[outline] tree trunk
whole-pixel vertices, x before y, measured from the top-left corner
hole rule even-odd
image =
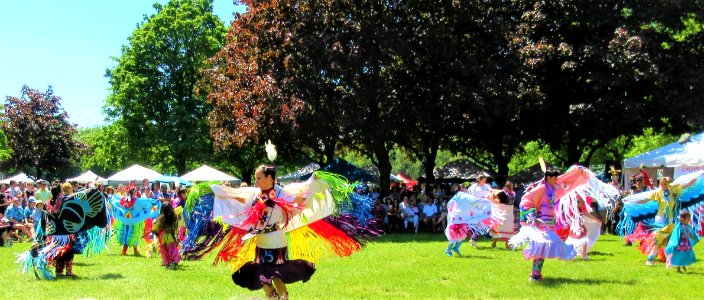
[[[435,160],[436,160],[439,147],[440,139],[438,135],[432,134],[429,139],[424,139],[423,144],[424,144],[423,151],[424,151],[423,166],[425,170],[426,188],[429,188],[431,184],[435,182],[435,178],[433,172],[435,165]]]
[[[184,158],[177,158],[175,162],[177,171],[177,175],[184,175],[186,172],[186,159]]]
[[[580,163],[581,153],[576,141],[574,141],[569,137],[568,136],[567,151],[567,159],[565,168],[567,168],[575,164],[579,164]]]
[[[377,142],[371,147],[373,147],[372,151],[377,160],[380,177],[379,179],[380,183],[380,198],[382,198],[389,195],[390,183],[390,175],[392,166],[391,165],[389,155],[389,151],[386,147],[384,142]]]

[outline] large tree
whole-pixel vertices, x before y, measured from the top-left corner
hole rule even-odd
[[[129,39],[129,44],[124,46],[116,67],[107,71],[111,86],[111,93],[106,102],[105,110],[110,118],[123,124],[130,138],[123,141],[136,151],[158,151],[159,161],[148,161],[153,165],[164,159],[170,160],[179,174],[184,173],[189,162],[199,162],[207,159],[212,153],[206,116],[210,108],[194,90],[194,85],[201,77],[201,69],[209,67],[205,61],[222,47],[226,31],[222,22],[213,13],[212,0],[171,0],[166,5],[154,4],[155,14],[145,18]],[[153,157],[143,153],[139,157],[144,161]]]
[[[542,105],[534,107],[542,140],[550,144],[553,150],[564,149],[563,164],[580,163],[588,164],[595,152],[613,139],[625,134],[639,134],[643,127],[666,128],[688,128],[683,116],[702,115],[691,99],[700,99],[701,93],[700,75],[704,64],[700,54],[692,44],[680,42],[672,50],[665,47],[673,38],[664,27],[678,32],[686,25],[681,19],[691,14],[702,16],[702,6],[691,1],[658,1],[654,2],[610,0],[597,2],[564,1],[515,1],[526,8],[517,27],[514,42],[529,73],[536,77],[538,91],[543,100]],[[682,111],[688,106],[689,112]]]
[[[20,97],[7,97],[1,124],[13,153],[11,157],[5,163],[6,167],[25,172],[29,176],[36,178],[52,178],[64,175],[71,166],[73,161],[77,159],[83,145],[74,140],[76,126],[68,122],[68,116],[60,104],[61,97],[55,96],[51,87],[44,93],[24,85]]]

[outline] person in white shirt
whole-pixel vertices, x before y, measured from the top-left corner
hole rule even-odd
[[[401,217],[404,221],[404,227],[407,231],[409,222],[413,223],[415,233],[418,233],[418,225],[419,221],[418,212],[418,208],[414,205],[408,201],[408,197],[404,195],[402,203],[398,206],[401,214]]]
[[[487,178],[484,174],[478,176],[477,181],[476,183],[469,187],[468,192],[473,195],[480,198],[488,199],[491,189],[491,188],[486,182]]]
[[[475,196],[480,198],[489,199],[489,195],[491,191],[491,187],[486,183],[487,179],[486,175],[480,174],[477,178],[477,182],[468,188],[467,192]],[[478,237],[476,234],[473,234],[470,241],[472,246],[477,248],[477,243],[476,241]]]
[[[432,232],[437,232],[435,224],[437,221],[438,213],[437,206],[432,203],[432,200],[428,199],[423,207],[423,222],[426,228]]]

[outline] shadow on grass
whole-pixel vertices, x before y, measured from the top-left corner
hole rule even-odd
[[[125,277],[121,274],[115,273],[110,273],[102,275],[98,278],[108,280],[122,279]]]
[[[91,263],[79,262],[74,262],[73,265],[76,266],[92,266],[95,264]]]
[[[588,255],[593,256],[614,256],[614,254],[609,252],[602,252],[596,251],[592,251],[588,253],[590,254]]]
[[[577,279],[573,278],[551,277],[546,277],[539,285],[551,288],[558,287],[568,284],[590,285],[613,284],[628,285],[632,285],[636,284],[636,280],[608,280],[596,278],[589,278]]]
[[[473,254],[468,255],[463,253],[463,255],[461,256],[453,256],[453,257],[461,259],[496,259],[496,257],[481,255],[471,255]]]

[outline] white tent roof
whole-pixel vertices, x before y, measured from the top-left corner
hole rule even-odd
[[[75,181],[80,183],[93,182],[103,182],[107,181],[106,179],[97,175],[90,170],[89,170],[84,173],[76,177],[67,179],[68,182]]]
[[[229,175],[206,165],[204,165],[180,177],[183,179],[190,181],[235,181],[240,179]]]
[[[138,165],[134,165],[113,175],[106,179],[110,181],[126,181],[135,180],[140,181],[145,178],[151,181],[161,176],[162,174],[148,168]]]
[[[10,184],[8,183],[12,180],[14,180],[17,182],[36,182],[27,176],[25,173],[20,173],[16,175],[5,179],[1,181],[0,182],[0,183],[5,184]]]
[[[659,148],[624,160],[623,168],[637,168],[642,164],[646,167],[666,167],[693,166],[700,166],[704,165],[704,132],[690,137],[688,142],[681,144],[677,142]]]

